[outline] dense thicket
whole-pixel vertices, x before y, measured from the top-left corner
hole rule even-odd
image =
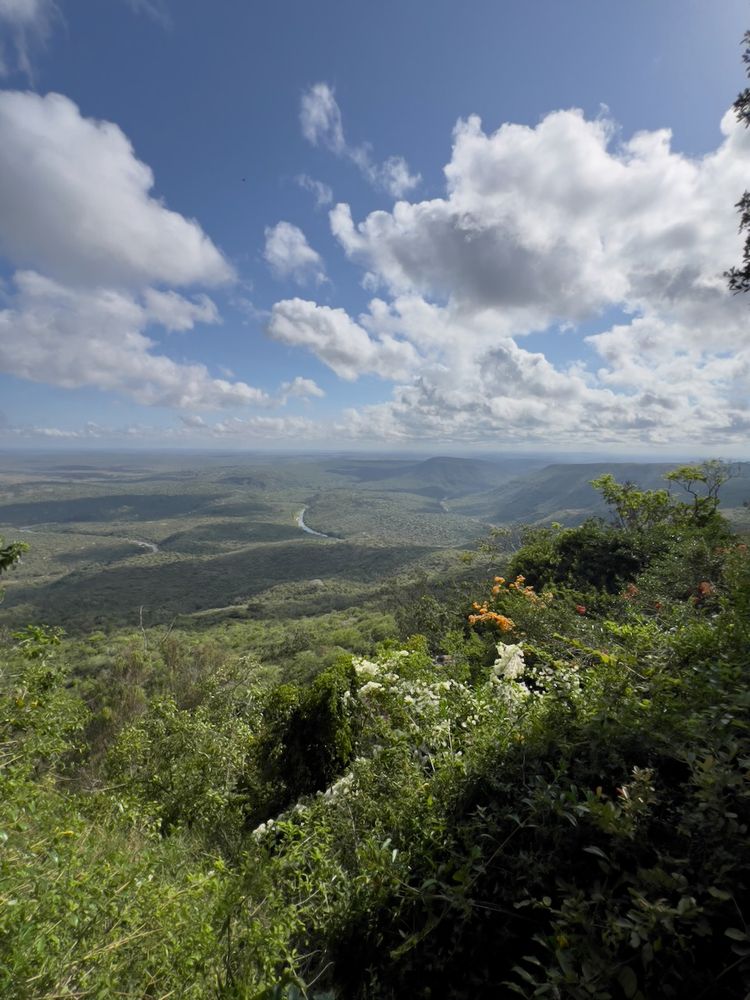
[[[22,998],[65,997],[405,998],[536,996],[580,998],[744,998],[750,981],[750,695],[747,681],[750,640],[750,561],[747,548],[720,517],[714,466],[685,467],[672,478],[689,489],[688,502],[602,477],[596,484],[613,509],[614,521],[529,530],[520,549],[469,602],[435,589],[399,611],[402,635],[328,665],[310,683],[277,683],[240,652],[173,640],[126,650],[102,678],[75,662],[82,644],[67,645],[52,628],[32,627],[16,634],[3,652],[0,704],[0,951],[0,994]]]

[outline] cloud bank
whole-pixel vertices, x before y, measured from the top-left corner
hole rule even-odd
[[[204,292],[190,298],[173,287],[220,286],[234,281],[234,269],[197,223],[170,209],[153,194],[154,177],[148,166],[138,160],[128,139],[115,124],[84,118],[75,104],[64,96],[0,91],[0,253],[15,270],[12,292],[0,309],[0,369],[23,378],[69,388],[87,386],[118,392],[146,405],[211,408],[242,405],[266,405],[267,394],[244,383],[212,377],[205,365],[175,362],[164,354],[151,330],[186,331],[198,324],[219,322],[216,305]]]
[[[365,286],[379,291],[366,312],[354,319],[341,310],[293,299],[275,304],[269,327],[271,337],[308,348],[346,380],[373,371],[397,382],[390,401],[348,412],[338,426],[341,435],[396,440],[466,441],[496,446],[514,442],[597,444],[744,443],[750,424],[750,341],[747,335],[748,302],[728,294],[722,272],[741,256],[734,205],[750,173],[750,136],[729,111],[721,123],[722,141],[711,154],[690,158],[673,149],[669,130],[643,132],[619,143],[614,123],[572,110],[549,113],[536,127],[508,124],[488,134],[475,116],[457,123],[443,197],[422,201],[400,201],[389,211],[374,211],[357,222],[348,204],[338,204],[330,213],[331,229],[346,256],[361,269]],[[308,119],[309,136],[337,151],[345,142],[333,96],[326,89],[315,93]],[[545,333],[562,345],[569,362],[553,364],[541,351],[523,347],[526,336]],[[584,338],[579,331],[583,323],[595,331]]]

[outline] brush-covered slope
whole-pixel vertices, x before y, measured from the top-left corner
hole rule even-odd
[[[675,467],[675,463],[609,463],[552,464],[529,472],[490,491],[465,498],[453,505],[454,509],[468,515],[480,517],[499,524],[516,522],[533,523],[557,520],[564,524],[576,524],[588,516],[606,516],[607,510],[601,497],[592,487],[590,481],[610,471],[619,482],[631,482],[643,489],[655,490],[668,488],[663,476]],[[737,465],[737,476],[725,484],[721,492],[723,509],[738,508],[750,494],[750,463]],[[686,494],[677,486],[671,491],[686,498]]]

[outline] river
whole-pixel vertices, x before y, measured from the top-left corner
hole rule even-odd
[[[127,538],[125,541],[138,546],[147,550],[153,553],[159,552],[159,549],[157,545],[153,543],[141,540]]]
[[[151,542],[135,539],[125,538],[124,541],[154,553],[160,552],[158,546]],[[25,526],[17,528],[19,532],[32,533],[36,533],[45,526]],[[112,537],[110,536],[99,536],[95,535],[89,537]],[[306,528],[304,529],[310,532],[310,529]],[[86,535],[89,533],[81,533]]]
[[[316,531],[307,526],[304,521],[304,515],[308,507],[303,507],[297,515],[296,520],[297,525],[300,529],[309,534],[318,537],[329,538],[329,535]]]

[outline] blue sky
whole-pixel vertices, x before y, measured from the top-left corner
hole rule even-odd
[[[727,110],[744,83],[740,54],[749,8],[739,0],[536,0],[278,3],[252,5],[220,0],[0,0],[0,443],[237,447],[277,446],[531,448],[743,453],[750,426],[747,303],[727,295],[720,275],[741,253],[733,206],[750,177],[750,143]]]

